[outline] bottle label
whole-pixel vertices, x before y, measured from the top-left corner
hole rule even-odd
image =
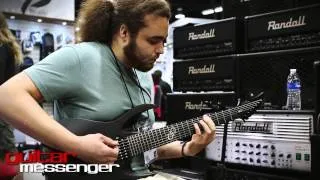
[[[302,86],[298,83],[287,83],[287,88],[290,89],[300,89],[301,87]]]

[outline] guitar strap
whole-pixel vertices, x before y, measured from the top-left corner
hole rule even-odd
[[[145,118],[140,119],[135,122],[132,128],[132,129],[136,130],[140,132],[146,131],[152,129],[152,126],[150,122],[150,116],[148,110],[147,113],[147,117]],[[147,90],[146,90],[142,87],[135,69],[129,69],[132,71],[125,71],[127,75],[137,86],[139,89],[144,102],[144,104],[146,104],[146,100],[144,96],[143,91],[147,94],[151,100],[151,96]],[[157,153],[156,149],[152,149],[143,153],[144,159],[144,164],[148,165],[157,159]],[[116,64],[120,74],[121,79],[124,85],[126,91],[131,103],[133,109],[134,105],[129,91],[126,83],[124,79],[123,73],[120,66],[118,61],[111,47],[109,47],[113,55]]]
[[[130,70],[132,71],[125,71],[125,72],[130,79],[134,82],[140,90],[141,95],[143,99],[144,104],[146,104],[146,99],[145,99],[143,91],[147,94],[150,99],[151,99],[151,96],[148,91],[143,88],[140,83],[139,78],[137,75],[136,71],[133,69]],[[131,107],[134,108],[134,104],[130,93],[124,78],[124,74],[120,67],[119,62],[116,57],[111,47],[108,48],[111,50],[111,51],[115,61],[115,63],[117,67],[120,74],[120,77],[126,91],[128,97],[131,103]],[[150,118],[149,112],[147,110],[147,116],[148,117],[139,119],[135,125],[134,125],[133,129],[136,129],[138,132],[146,130],[150,130],[148,129],[144,129],[147,127],[143,124],[146,123]]]

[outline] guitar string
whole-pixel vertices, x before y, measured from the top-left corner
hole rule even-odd
[[[194,118],[187,121],[176,123],[171,126],[164,127],[163,130],[166,135],[167,131],[170,134],[169,127],[179,128],[179,124],[180,125],[182,126],[181,137],[176,137],[172,139],[169,139],[165,141],[156,141],[157,142],[151,141],[151,144],[149,143],[151,139],[147,137],[153,136],[152,137],[154,138],[154,132],[158,131],[153,131],[153,130],[139,134],[134,135],[132,138],[139,139],[144,138],[142,139],[147,139],[146,143],[144,144],[137,144],[136,150],[138,151],[142,151],[145,149],[150,149],[150,147],[155,147],[162,144],[162,142],[171,142],[177,139],[180,139],[193,134],[190,134],[190,126],[193,126],[194,123],[198,123],[202,118],[198,117],[199,118]],[[245,112],[251,109],[253,109],[251,108],[258,105],[255,103],[260,103],[261,101],[262,100],[257,100],[237,107],[216,113],[212,113],[206,114],[212,118],[213,118],[214,122],[220,125],[219,118],[220,120],[221,116],[225,119],[225,113],[227,110],[231,114],[230,118],[232,119],[232,114],[234,115],[239,114],[240,109],[240,113]],[[184,125],[183,127],[183,123],[187,123],[186,124],[188,128],[188,132],[186,129]],[[160,140],[161,140],[163,135],[160,131]],[[140,152],[135,153],[134,151],[134,155],[139,153]],[[216,117],[215,119],[213,116],[214,114]],[[156,136],[159,136],[158,135],[156,132]]]
[[[237,107],[233,109],[225,110],[228,111],[236,109],[243,108],[242,111],[246,111],[245,108],[242,107],[246,107],[246,106],[250,108],[251,103],[250,105],[249,103],[249,105],[238,107]],[[181,132],[182,136],[181,134],[182,137],[186,135],[186,134],[189,135],[191,135],[187,133],[185,129],[184,128],[182,134]],[[193,119],[191,122],[194,123],[194,121],[198,121],[201,119],[199,118],[195,118],[197,119]],[[224,112],[226,111],[223,111],[219,113],[220,117],[221,117],[222,114],[224,116],[225,113]],[[140,147],[136,148],[139,149],[141,152],[141,149],[144,149],[144,147]],[[162,142],[155,142],[156,145],[159,145],[159,143],[161,144]],[[168,131],[168,128],[167,128],[163,130],[165,131],[164,132],[166,132],[167,129]],[[176,124],[174,125],[178,127],[179,124]],[[167,142],[171,142],[172,140],[167,141],[169,140],[165,141]],[[173,140],[177,139],[178,138],[179,140],[179,137],[177,137],[174,139]],[[147,144],[147,146],[150,146],[150,144]],[[190,126],[190,120],[189,122],[189,126]],[[253,102],[252,104],[255,105]],[[161,132],[160,135],[162,135]],[[239,112],[238,110],[237,113]],[[235,112],[234,110],[233,112]]]
[[[242,108],[241,110],[244,112],[247,111],[246,108],[249,110],[249,109],[253,109],[251,108],[257,105],[254,103],[258,102],[259,104],[259,101],[255,101],[257,102],[248,103],[244,105],[240,106],[227,110],[226,111],[233,112],[237,112],[234,114],[238,114],[239,112],[239,110],[236,110]],[[195,118],[188,121],[189,123],[188,125],[190,126],[191,121],[193,123],[191,124],[196,123],[202,118]],[[144,149],[145,146],[153,146],[153,144],[148,144],[148,143],[143,147],[137,147],[136,149],[140,151]],[[189,135],[183,127],[182,131],[181,136]],[[222,111],[214,114],[219,114],[220,117],[220,119],[222,114],[224,117],[225,111]],[[139,135],[139,134],[132,138],[138,138],[142,136],[140,135],[145,135],[145,133],[144,133]],[[159,141],[154,143],[156,146],[162,143],[162,142]],[[176,126],[178,127],[178,125],[180,124],[177,123],[173,124],[176,129],[175,125]],[[165,127],[164,132],[166,132],[166,129],[167,131],[169,126],[167,127]],[[163,133],[162,135],[160,131],[160,138],[161,140]],[[164,142],[171,142],[172,140],[167,140]],[[177,138],[179,139],[180,137],[176,137],[174,140]],[[209,115],[213,115],[211,112]],[[147,132],[146,133],[151,133],[149,132],[151,131]],[[152,131],[151,134],[154,134]],[[170,127],[172,127],[171,125]],[[139,146],[139,144],[137,145]],[[139,153],[138,151],[137,153]],[[134,154],[136,154],[135,152]]]

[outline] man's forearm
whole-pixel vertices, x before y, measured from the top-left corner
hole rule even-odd
[[[181,152],[182,148],[182,144],[181,141],[174,141],[174,142],[164,145],[158,148],[157,149],[158,159],[165,159],[178,158],[182,157],[182,153]]]
[[[0,117],[12,125],[17,129],[28,135],[33,137],[38,140],[50,146],[52,146],[61,150],[70,151],[74,151],[76,146],[77,140],[77,136],[64,129],[61,125],[51,118],[37,103],[27,92],[21,91],[15,91],[13,87],[8,88],[2,86],[0,89],[0,98],[1,96],[0,105]]]

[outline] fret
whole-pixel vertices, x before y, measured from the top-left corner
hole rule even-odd
[[[241,113],[241,108],[239,107],[234,108],[236,109],[237,113]]]
[[[224,121],[225,124],[226,122],[225,115],[223,110],[221,111]]]
[[[153,147],[155,143],[156,145],[156,141],[154,137],[154,130],[150,132],[153,132],[151,134],[153,142]]]
[[[135,135],[137,144],[138,144],[138,154],[143,151],[144,143],[143,145],[144,141],[143,143],[144,138],[143,137],[143,132],[142,134],[140,130],[140,134],[137,134]]]
[[[126,154],[127,156],[131,155],[129,156],[133,156],[129,145],[129,141],[127,137],[125,140],[125,148],[127,153]],[[129,150],[129,151],[128,152],[128,150]]]
[[[183,132],[183,135],[181,132],[181,136],[180,139],[181,139],[187,136],[188,135],[186,131],[186,125],[185,127],[184,122],[181,122],[180,124],[182,128]]]
[[[168,132],[172,134],[171,139],[179,138],[176,136],[176,134],[177,130],[181,130],[179,128],[179,124],[181,123],[177,123],[173,126],[175,127],[171,130],[173,131]],[[170,140],[169,137],[168,140]]]
[[[127,153],[126,152],[125,143],[124,139],[121,139],[119,142],[119,154],[121,154],[122,158],[125,158]]]
[[[140,150],[140,146],[138,141],[136,137],[137,136],[136,133],[133,137],[134,140],[133,141],[136,146],[137,153],[135,154],[138,155]]]
[[[145,132],[146,137],[148,144],[148,149],[151,149],[152,147],[152,142],[150,136],[150,132],[148,131],[149,132]]]
[[[154,147],[153,146],[153,142],[151,138],[152,137],[151,132],[153,131],[149,131],[148,133],[147,131],[148,141],[148,142],[152,142],[150,144],[150,148]]]
[[[167,128],[166,126],[163,136],[161,136],[161,138],[159,142],[160,145],[164,144],[165,142],[166,144],[168,139],[169,133],[171,129],[169,129],[173,126],[168,126]]]
[[[154,149],[153,148],[155,145],[155,140],[154,135],[155,137],[154,133],[155,129],[152,130],[148,132],[150,139],[149,137],[150,142],[151,140],[150,149]]]
[[[147,133],[145,132],[141,134],[143,140],[142,141],[143,144],[142,149],[143,153],[145,150],[145,149],[149,149],[149,142],[150,144],[149,140],[148,142]]]
[[[133,156],[136,154],[136,149],[134,145],[134,143],[133,136],[128,137],[130,138],[129,144],[132,144],[130,146],[132,147],[130,149]]]
[[[139,147],[139,151],[138,153],[139,155],[142,151],[143,153],[144,145],[144,139],[145,138],[140,138],[141,135],[143,137],[143,133],[139,134],[137,134],[136,137],[136,141],[140,143],[138,143]]]
[[[193,118],[192,121],[193,124],[198,123],[198,119],[197,118]]]
[[[192,135],[190,133],[190,129],[189,125],[187,121],[183,122],[185,123],[186,131],[186,135],[188,136]]]
[[[220,125],[219,119],[217,113],[215,111],[214,115],[215,114],[217,122],[217,125]]]
[[[143,143],[142,145],[142,140],[139,140],[139,134],[136,134],[135,137],[136,140],[135,140],[138,146],[137,145],[138,149],[138,154],[142,151]]]
[[[158,140],[156,142],[156,146],[159,146],[159,139],[163,138],[161,137],[161,133],[160,133],[159,129],[156,129],[156,135],[158,138],[157,137]],[[159,135],[158,133],[159,131]]]
[[[190,131],[188,123],[185,121],[183,123],[185,135],[185,137],[190,136]]]
[[[181,138],[179,136],[181,136],[182,134],[182,129],[179,127],[181,123],[180,122],[176,124],[175,130],[173,134],[173,139],[176,139],[174,138],[178,139]],[[177,136],[176,132],[178,131],[181,133],[177,134],[180,135],[178,136]]]
[[[165,135],[164,137],[160,139],[159,143],[160,145],[165,143],[167,138],[167,136],[169,133],[169,128],[172,126],[167,126],[163,129],[165,130],[163,131]]]
[[[121,139],[119,142],[119,153],[118,157],[119,155],[121,159],[123,159],[127,157],[127,152],[126,151],[124,139]]]
[[[153,129],[152,131],[153,141],[154,139],[153,146],[157,146],[157,138],[158,140],[157,133],[157,129]]]
[[[148,149],[152,149],[154,145],[154,141],[152,140],[153,138],[153,133],[152,135],[153,131],[153,130],[146,132],[148,141],[149,143]]]
[[[231,121],[233,121],[232,112],[231,114],[230,110],[231,109],[227,110],[229,112]]]
[[[190,129],[190,126],[187,120],[186,123],[187,128],[188,126],[189,136],[193,135],[192,134],[192,133]]]
[[[125,154],[128,155],[132,156],[132,153],[129,145],[129,141],[127,137],[125,140],[125,148],[127,153]],[[128,152],[128,150],[129,150],[129,151]]]
[[[162,142],[165,136],[166,135],[162,133],[160,129],[158,129],[160,136],[158,137],[160,137],[158,141],[158,146],[159,146],[164,142]]]
[[[184,128],[182,124],[184,122],[180,122],[179,124],[178,122],[178,129],[177,127],[178,132],[181,132],[177,134],[180,136],[177,136],[177,139],[182,139],[184,136]],[[179,127],[180,125],[180,129]]]

